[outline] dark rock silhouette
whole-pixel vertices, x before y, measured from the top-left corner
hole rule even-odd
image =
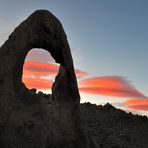
[[[0,148],[85,148],[94,148],[96,147],[92,139],[89,134],[87,124],[80,110],[80,98],[71,54],[67,39],[60,21],[48,11],[44,10],[37,10],[32,15],[19,25],[9,37],[9,38],[0,49]],[[41,93],[36,94],[36,89],[28,90],[22,82],[22,71],[25,58],[27,54],[32,48],[43,48],[50,52],[55,61],[60,64],[59,72],[52,87],[52,95],[45,95]]]
[[[148,148],[148,119],[145,117],[125,113],[124,111],[118,110],[108,103],[104,106],[98,106],[93,104],[87,103],[80,105],[80,98],[71,54],[67,39],[62,26],[58,19],[48,11],[43,10],[39,10],[34,13],[16,28],[9,38],[0,49],[0,148]],[[52,87],[52,94],[47,95],[40,92],[37,93],[35,88],[30,90],[26,88],[22,81],[22,71],[25,58],[27,54],[32,48],[43,48],[50,52],[55,61],[60,64],[59,72]]]
[[[86,120],[89,125],[89,130],[91,135],[95,140],[100,147],[103,148],[148,148],[148,118],[145,116],[134,115],[131,113],[127,113],[119,109],[117,109],[110,104],[107,104],[103,106],[101,105],[98,106],[94,104],[89,103],[85,103],[81,105],[81,110],[82,110]]]

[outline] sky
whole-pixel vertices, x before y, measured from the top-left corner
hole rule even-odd
[[[118,108],[120,108],[137,114],[148,115],[148,81],[147,77],[148,73],[147,65],[148,61],[148,18],[147,20],[148,12],[148,0],[66,0],[28,0],[24,1],[20,0],[0,0],[0,21],[1,25],[0,30],[0,46],[4,43],[13,30],[26,18],[37,9],[46,9],[52,12],[61,22],[67,35],[71,50],[74,62],[76,75],[78,79],[78,83],[81,96],[81,102],[90,101],[88,102],[99,104],[111,103]],[[35,87],[40,90],[47,92],[51,86],[58,69],[58,65],[55,65],[53,59],[47,51],[39,49],[33,49],[28,54],[24,68],[23,80],[27,87]],[[38,84],[43,84],[44,88],[43,88]]]

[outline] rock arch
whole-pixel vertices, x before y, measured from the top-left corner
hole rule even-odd
[[[52,88],[52,94],[55,101],[60,103],[61,102],[79,102],[80,98],[77,85],[76,78],[74,71],[73,61],[72,58],[69,45],[67,41],[67,38],[65,34],[62,26],[58,19],[54,16],[48,11],[44,10],[39,10],[37,11],[36,11],[28,18],[15,29],[13,33],[9,36],[9,38],[1,48],[0,52],[1,58],[3,55],[3,59],[0,60],[1,64],[3,65],[9,66],[9,69],[7,69],[3,68],[2,72],[3,72],[2,77],[9,75],[9,77],[12,76],[12,80],[15,86],[17,86],[17,92],[22,86],[21,80],[22,78],[22,70],[25,58],[28,52],[33,48],[41,48],[45,49],[50,53],[57,63],[61,64],[60,65],[59,71],[55,81]],[[5,53],[9,54],[9,56],[5,55]]]
[[[65,34],[62,26],[59,20],[48,11],[44,10],[37,10],[32,15],[19,25],[9,37],[9,38],[0,49],[0,147],[5,148],[49,148],[83,148],[81,147],[90,148],[96,148],[89,134],[87,125],[79,107],[80,99],[72,58],[66,35]],[[49,107],[44,97],[41,97],[29,91],[22,83],[22,71],[25,58],[27,54],[32,48],[42,48],[50,52],[55,61],[61,65],[55,81],[52,87],[52,96],[55,101]]]

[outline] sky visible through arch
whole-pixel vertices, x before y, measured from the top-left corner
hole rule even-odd
[[[38,9],[45,9],[49,10],[60,19],[66,32],[73,56],[75,68],[77,69],[76,73],[81,73],[81,78],[80,75],[78,79],[82,100],[83,101],[89,101],[93,103],[102,104],[109,102],[116,106],[116,107],[142,114],[147,114],[148,108],[148,77],[147,79],[148,71],[147,67],[148,59],[148,18],[147,20],[148,12],[148,0],[142,0],[92,0],[94,1],[86,0],[42,0],[44,1],[36,0],[28,0],[24,1],[16,0],[11,1],[9,0],[0,0],[0,20],[1,24],[0,31],[0,45],[2,45],[14,28],[18,25],[34,11]],[[33,65],[34,57],[37,53],[29,60],[28,66],[41,66],[35,68],[39,69],[42,66],[38,63]],[[44,56],[45,61],[39,61],[45,69],[44,71],[49,71],[50,67],[43,63],[48,63]],[[56,67],[50,64],[53,68],[56,72]],[[42,52],[42,58],[44,55]]]

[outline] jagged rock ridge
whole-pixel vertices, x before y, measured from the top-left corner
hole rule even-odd
[[[92,137],[96,140],[97,144],[102,148],[148,148],[148,118],[145,116],[134,115],[131,113],[127,113],[119,109],[117,109],[110,104],[106,104],[105,106],[100,105],[98,106],[94,104],[89,103],[85,103],[81,105],[81,110],[83,111],[84,115],[86,118],[89,125],[89,129]]]

